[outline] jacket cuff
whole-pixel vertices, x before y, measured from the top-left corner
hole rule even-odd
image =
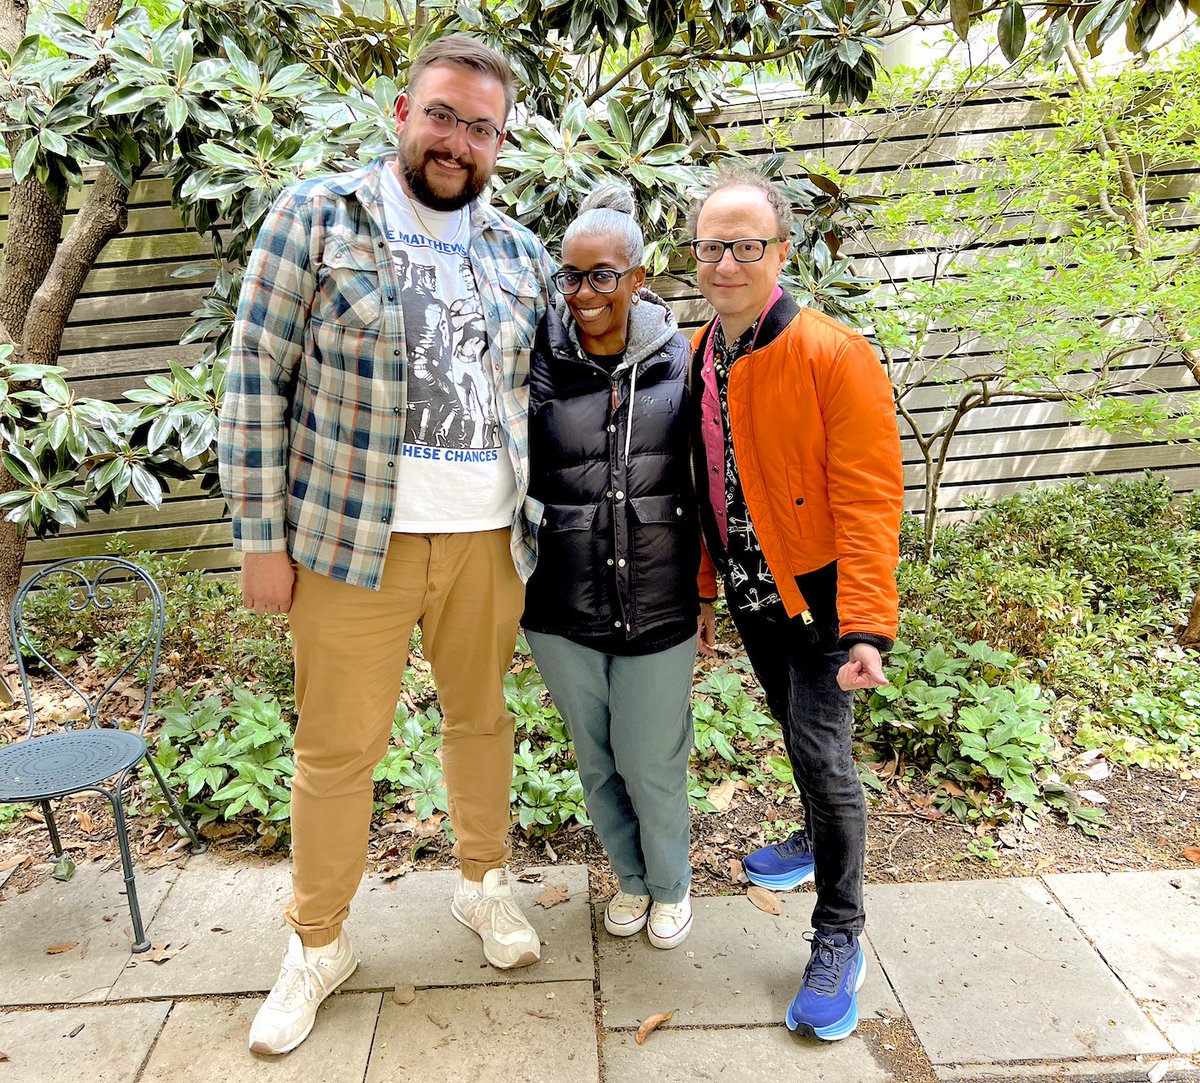
[[[870,645],[876,648],[884,656],[894,647],[894,640],[888,637],[862,632],[852,632],[840,637],[838,643],[838,650],[847,650],[852,646],[860,643]]]

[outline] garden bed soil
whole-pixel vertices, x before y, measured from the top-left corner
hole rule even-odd
[[[1039,875],[1044,873],[1155,870],[1191,867],[1200,860],[1200,781],[1181,779],[1179,773],[1118,767],[1093,787],[1104,798],[1109,826],[1090,839],[1055,816],[1044,816],[1035,831],[1001,831],[1002,843],[981,857],[966,848],[977,837],[971,829],[921,803],[927,798],[894,781],[883,794],[870,794],[866,872],[869,883],[891,883]],[[729,808],[719,813],[692,812],[694,891],[700,895],[719,895],[743,890],[739,859],[748,851],[783,834],[801,814],[798,799],[735,789]],[[412,870],[452,868],[451,844],[438,820],[421,822],[404,815],[373,829],[369,871],[398,879]],[[593,896],[603,900],[617,888],[593,830],[576,825],[545,838],[514,831],[514,869],[555,863],[583,864],[590,868]],[[27,890],[49,876],[52,864],[48,836],[37,809],[30,809],[0,840],[0,898]],[[64,844],[77,863],[102,862],[116,867],[118,859],[107,802],[94,795],[64,799],[56,816]],[[133,816],[130,835],[139,868],[157,867],[186,856],[187,846],[161,816]],[[262,845],[238,824],[213,824],[203,832],[222,853],[263,853]]]

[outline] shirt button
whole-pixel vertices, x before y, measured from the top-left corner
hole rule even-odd
[[[389,461],[387,465],[389,469],[390,468],[394,468],[394,464],[395,465],[393,461]]]
[[[718,472],[716,467],[713,467],[712,469],[712,473],[715,474]]]
[[[622,627],[622,621],[618,620],[614,622],[614,627],[618,629]]]
[[[400,356],[401,352],[398,348],[393,351],[394,352],[394,356]]]
[[[617,561],[618,567],[625,567],[626,561],[622,558]]]
[[[624,499],[625,495],[623,491],[618,490],[615,495],[618,500]]]
[[[615,432],[615,425],[611,424],[608,427],[608,431],[611,433]]]
[[[674,510],[677,516],[682,516],[683,512],[682,508],[678,507]]]
[[[398,406],[393,408],[393,412],[397,414],[401,412],[400,408]]]
[[[613,496],[613,492],[611,490],[607,490],[605,494],[606,498],[610,498]]]
[[[614,562],[612,558],[608,558],[606,562],[608,566],[612,566]]]

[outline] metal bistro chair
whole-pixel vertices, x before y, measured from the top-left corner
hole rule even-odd
[[[112,806],[135,942],[133,952],[149,950],[138,903],[122,795],[131,770],[145,758],[181,828],[192,841],[191,853],[202,853],[207,847],[188,823],[149,752],[144,733],[148,720],[165,621],[163,594],[151,576],[129,561],[112,557],[82,557],[58,561],[37,572],[18,590],[8,620],[29,718],[27,737],[0,749],[0,802],[39,803],[60,867],[66,862],[50,801],[85,790],[103,794]],[[36,628],[25,624],[32,597],[50,587],[66,592],[68,613],[97,618],[125,619],[126,643],[115,659],[120,668],[110,680],[101,676],[102,689],[89,696],[65,670],[66,664],[54,654],[67,644],[49,642],[49,632],[39,641]],[[35,736],[36,713],[28,669],[31,662],[48,675],[54,687],[66,686],[82,702],[86,718],[64,723],[64,730]],[[116,686],[140,663],[147,668],[140,722],[136,732],[120,729],[114,701],[125,692]],[[136,613],[121,605],[128,600],[136,601]],[[77,656],[73,648],[80,645],[77,637],[69,652],[72,662]],[[100,784],[116,777],[115,790]]]

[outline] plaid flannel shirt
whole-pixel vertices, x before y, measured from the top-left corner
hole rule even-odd
[[[348,584],[378,589],[391,535],[396,479],[406,422],[406,350],[398,279],[384,231],[380,185],[390,159],[382,157],[359,171],[300,182],[281,193],[263,224],[247,266],[237,312],[218,441],[220,480],[232,513],[234,548],[242,552],[288,551],[298,564]],[[483,309],[499,419],[516,478],[518,496],[511,545],[516,569],[527,580],[536,559],[531,523],[540,522],[540,507],[525,507],[529,475],[527,418],[529,357],[537,326],[546,308],[554,266],[532,232],[478,200],[470,206],[469,256]]]

